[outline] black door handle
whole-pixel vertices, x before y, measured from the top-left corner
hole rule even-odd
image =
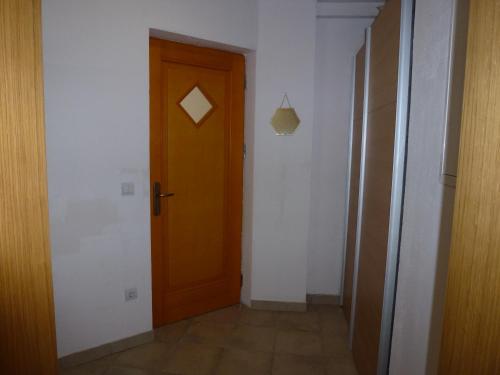
[[[161,184],[158,182],[154,182],[153,187],[153,210],[154,216],[159,216],[161,213],[161,198],[164,198],[174,196],[174,193],[161,193]]]

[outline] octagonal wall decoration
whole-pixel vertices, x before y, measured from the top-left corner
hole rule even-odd
[[[271,124],[274,130],[276,135],[291,135],[295,132],[298,127],[300,123],[300,119],[297,114],[294,108],[290,104],[287,94],[285,94],[283,98],[282,102],[279,108],[275,112],[271,120]],[[288,107],[282,107],[286,99]]]

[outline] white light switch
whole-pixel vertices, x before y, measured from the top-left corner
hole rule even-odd
[[[123,182],[121,185],[121,194],[124,195],[134,195],[135,190],[134,183],[132,182]]]

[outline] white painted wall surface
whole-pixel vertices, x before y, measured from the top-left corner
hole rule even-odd
[[[402,236],[390,371],[394,375],[413,375],[436,374],[437,370],[449,248],[454,190],[443,186],[440,182],[441,158],[445,121],[447,74],[452,0],[417,0],[415,11],[415,33],[413,57],[412,96],[410,115],[407,174]]]
[[[43,0],[43,28],[49,200],[58,347],[60,357],[152,329],[150,260],[148,43],[149,29],[157,29],[258,52],[248,54],[249,73],[256,72],[255,81],[250,73],[247,93],[246,124],[247,160],[245,164],[245,187],[243,249],[243,270],[246,275],[242,298],[247,304],[251,299],[296,302],[304,302],[307,288],[307,265],[312,195],[311,179],[313,147],[315,46],[316,29],[315,0],[117,0]],[[285,91],[302,120],[297,133],[288,137],[275,137],[269,122]],[[135,182],[135,196],[120,196],[121,182]],[[138,287],[138,300],[124,303],[124,290],[133,286]]]
[[[253,209],[252,300],[299,302],[305,302],[307,275],[307,244],[309,223],[314,87],[314,73],[316,6],[315,0],[260,0],[258,10],[258,46],[256,58],[256,99],[254,153]],[[275,136],[269,122],[286,91],[302,122],[293,136]]]
[[[149,27],[254,50],[257,42],[257,1],[241,0],[106,0],[43,0],[43,32],[47,149],[51,235],[52,245],[58,352],[62,356],[152,329],[151,300],[149,181],[149,142],[148,47]],[[124,289],[132,286],[138,287],[138,300],[124,303]],[[135,195],[121,197],[120,183],[135,182]]]
[[[310,223],[308,247],[308,272],[307,293],[314,294],[340,295],[344,245],[346,191],[351,107],[353,68],[353,58],[364,42],[364,31],[374,20],[365,18],[321,18],[317,20],[316,31],[315,111],[313,140]],[[377,10],[373,5],[355,4],[355,11],[370,14]],[[349,9],[344,6],[342,10],[349,13]]]
[[[350,18],[357,17],[376,17],[379,11],[378,8],[384,4],[384,1],[376,0],[367,1],[357,0],[346,1],[326,0],[317,3],[317,15],[320,17],[330,17],[334,15],[338,17]]]

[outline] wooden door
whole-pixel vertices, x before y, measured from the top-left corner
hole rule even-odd
[[[47,181],[45,159],[45,144],[42,73],[40,0],[1,0],[0,5],[0,206],[0,374],[32,374],[51,375],[56,374],[56,350],[51,271],[51,259],[49,247]]]
[[[150,39],[150,79],[151,125],[150,130],[151,166],[153,313],[154,327],[240,302],[242,193],[243,131],[244,75],[244,57],[237,54],[154,39]]]
[[[370,60],[370,68],[366,138],[364,187],[362,219],[353,338],[353,354],[360,375],[376,374],[377,370],[386,267],[393,168],[394,138],[395,134],[399,54],[401,6],[401,0],[392,0],[387,2],[372,26]]]
[[[439,374],[500,374],[500,47],[500,3],[496,0],[470,1],[470,10],[462,123],[451,247]]]
[[[355,61],[355,72],[353,117],[351,143],[351,153],[349,195],[348,222],[346,245],[346,257],[343,296],[343,311],[348,322],[350,322],[351,316],[355,254],[358,212],[359,185],[360,179],[361,155],[362,134],[363,120],[363,112],[365,76],[365,45],[357,53]]]

